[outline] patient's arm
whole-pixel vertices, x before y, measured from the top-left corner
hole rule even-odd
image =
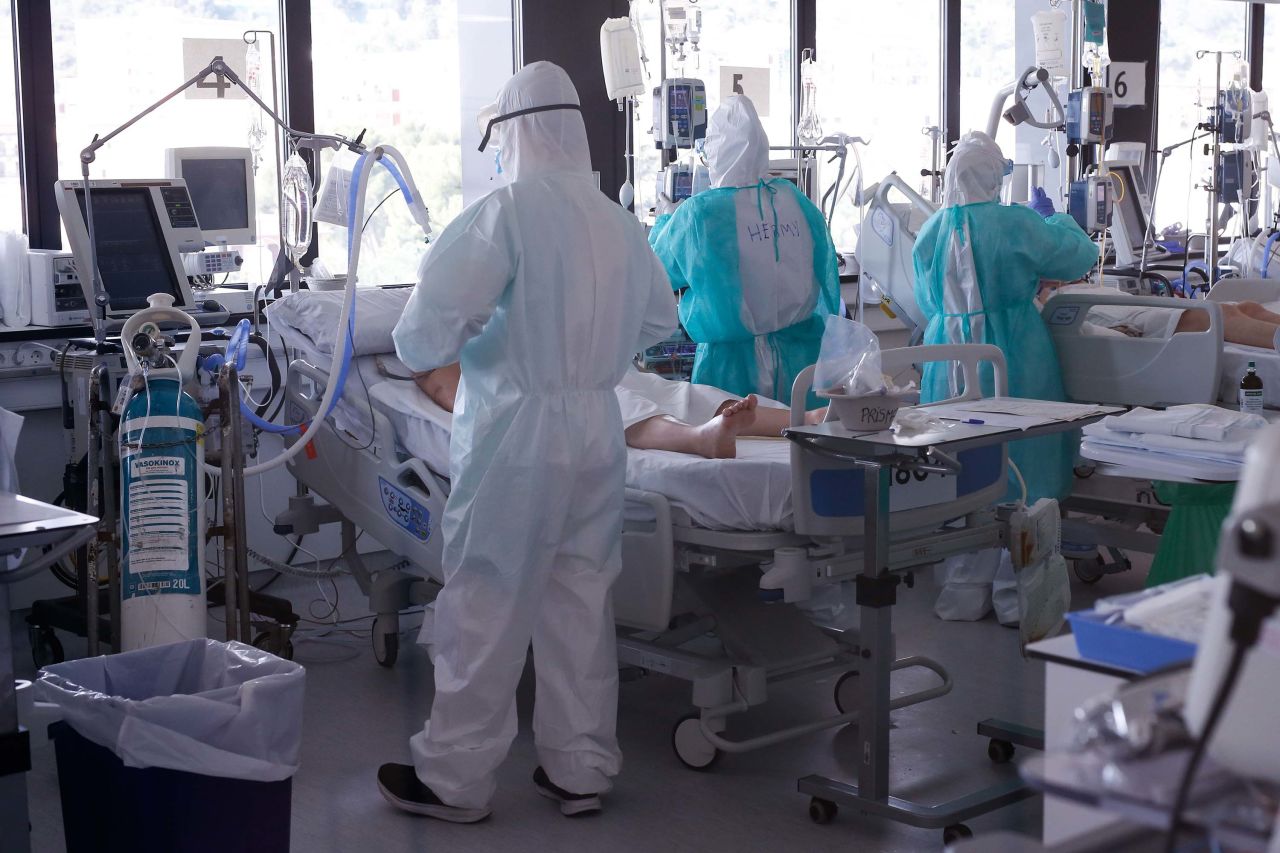
[[[460,377],[460,366],[457,362],[441,368],[414,374],[414,381],[421,391],[447,412],[453,413]]]

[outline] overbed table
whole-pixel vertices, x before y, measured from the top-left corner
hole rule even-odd
[[[839,805],[920,828],[945,828],[948,841],[968,834],[963,821],[1033,796],[1035,792],[1017,778],[938,804],[925,804],[892,796],[889,789],[892,640],[892,611],[901,577],[888,571],[890,481],[895,470],[957,474],[961,467],[955,456],[962,451],[1076,430],[1122,409],[1118,407],[1097,407],[1104,410],[1092,416],[1022,429],[988,424],[955,423],[948,431],[903,438],[889,431],[853,434],[837,421],[786,429],[783,434],[807,452],[855,463],[865,470],[864,568],[856,580],[864,660],[859,679],[858,776],[857,784],[812,774],[799,780],[798,791],[811,796],[810,817],[823,824],[833,817]]]
[[[29,734],[18,724],[8,586],[2,576],[9,571],[8,555],[26,549],[36,549],[62,540],[79,530],[97,523],[97,518],[0,491],[0,841],[0,848],[6,853],[28,853],[30,846],[25,773],[30,767]]]

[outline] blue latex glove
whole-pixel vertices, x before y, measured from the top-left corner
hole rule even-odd
[[[1056,210],[1052,201],[1047,195],[1044,189],[1040,187],[1034,187],[1032,191],[1032,198],[1026,205],[1042,216],[1046,218],[1055,214]]]

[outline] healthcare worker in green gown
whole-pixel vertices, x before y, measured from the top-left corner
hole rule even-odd
[[[1038,187],[1029,206],[1000,204],[999,196],[1003,180],[1013,167],[993,140],[982,132],[970,132],[960,140],[945,171],[943,207],[924,224],[914,248],[915,296],[928,321],[923,344],[989,343],[999,347],[1007,359],[1010,396],[1051,400],[1066,399],[1059,364],[1047,327],[1034,301],[1041,280],[1073,280],[1084,276],[1098,259],[1098,249],[1070,215],[1055,213],[1051,200]],[[1069,493],[1078,440],[1076,433],[1012,442],[1009,454],[1025,478],[1029,503],[1043,497],[1062,499]],[[945,363],[926,364],[922,380],[922,403],[953,397],[963,389],[957,369]],[[991,368],[984,364],[983,392],[993,393]]]
[[[769,142],[752,102],[742,94],[726,98],[710,120],[704,149],[712,188],[687,199],[670,216],[661,216],[650,234],[650,243],[666,269],[674,289],[685,291],[680,304],[680,320],[698,346],[691,380],[743,396],[754,393],[789,403],[793,380],[802,369],[817,362],[826,316],[840,311],[837,255],[821,211],[788,180],[768,178]]]

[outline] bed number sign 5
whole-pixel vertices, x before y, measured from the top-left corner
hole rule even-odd
[[[431,518],[429,510],[409,494],[383,478],[379,477],[380,495],[384,509],[392,521],[420,541],[425,542],[431,537]]]

